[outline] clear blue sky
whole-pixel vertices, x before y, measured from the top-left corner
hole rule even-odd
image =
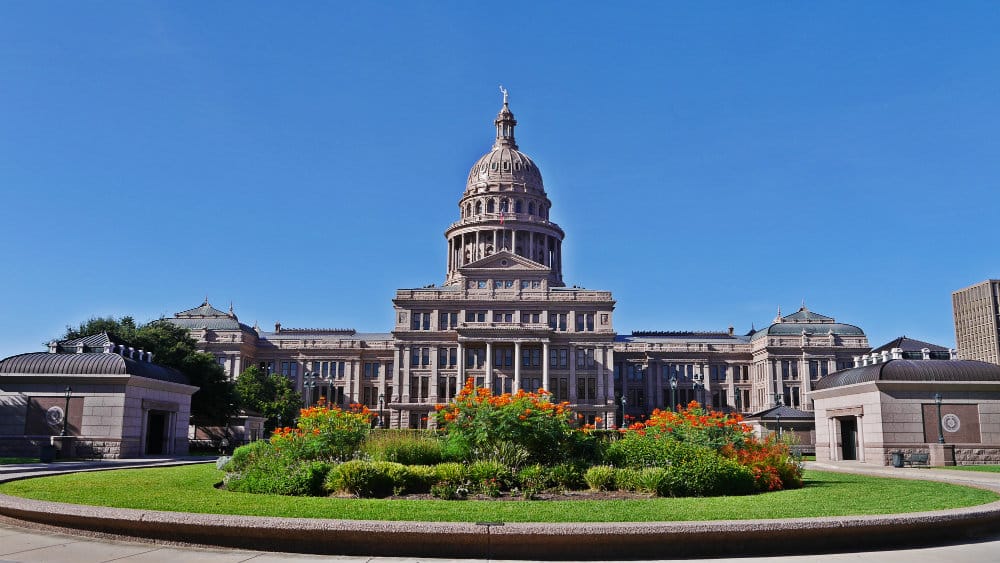
[[[443,282],[446,263],[445,227],[459,217],[457,204],[473,161],[490,148],[501,82],[510,90],[519,144],[541,167],[555,220],[564,227],[566,283],[612,290],[618,302],[615,329],[707,330],[768,325],[779,305],[787,314],[805,300],[810,309],[862,327],[876,346],[901,334],[953,346],[950,292],[1000,274],[998,226],[1000,163],[1000,7],[997,3],[863,2],[644,3],[528,2],[434,2],[417,3],[113,2],[87,3],[5,2],[0,10],[0,186],[1,204],[0,356],[36,350],[65,327],[94,315],[132,315],[142,322],[199,305],[205,296],[250,324],[390,330],[394,289]]]

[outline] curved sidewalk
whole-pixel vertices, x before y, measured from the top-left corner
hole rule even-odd
[[[52,503],[0,496],[0,514],[22,520],[96,533],[107,533],[164,541],[270,551],[377,556],[538,559],[633,559],[823,553],[934,544],[974,537],[993,538],[1000,534],[1000,502],[970,508],[912,514],[854,517],[699,522],[539,524],[393,522],[252,517],[131,510]],[[813,468],[886,476],[940,480],[1000,490],[1000,475],[951,471],[869,468],[854,464],[809,463]],[[1,475],[0,480],[10,479],[13,475]]]

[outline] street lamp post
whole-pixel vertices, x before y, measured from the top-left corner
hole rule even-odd
[[[63,427],[61,432],[61,436],[68,436],[69,405],[72,392],[71,386],[67,386],[64,391],[65,399],[65,406],[63,416]]]
[[[737,412],[741,412],[741,393],[739,388],[734,388],[734,405]]]
[[[781,416],[780,414],[776,414],[776,416],[777,436],[780,441],[781,437],[781,428],[780,424]]]
[[[670,390],[670,394],[671,402],[670,407],[672,411],[676,409],[676,392],[678,385],[677,379],[675,375],[671,375],[669,382]]]
[[[622,411],[622,417],[620,427],[625,429],[625,416],[627,401],[627,399],[623,392],[621,399]]]
[[[938,444],[944,444],[945,442],[943,434],[943,427],[941,411],[941,406],[943,397],[940,393],[936,393],[934,397],[936,404],[937,409],[938,427],[939,434],[938,437]]]
[[[378,428],[383,428],[383,412],[384,398],[384,394],[379,394],[378,399],[379,408],[378,423]]]

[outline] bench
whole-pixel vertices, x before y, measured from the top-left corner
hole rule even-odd
[[[911,466],[919,465],[926,466],[929,464],[929,453],[923,452],[918,452],[916,453],[903,454],[903,462],[904,466],[908,464]]]

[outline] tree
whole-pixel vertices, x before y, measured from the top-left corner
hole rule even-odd
[[[266,429],[272,430],[280,424],[290,425],[297,416],[302,404],[301,395],[295,391],[290,380],[279,374],[267,373],[255,366],[251,366],[242,372],[236,382],[236,393],[243,408],[258,412],[264,416]]]
[[[154,353],[154,362],[162,366],[175,368],[186,375],[192,385],[200,388],[192,397],[191,410],[192,417],[203,421],[223,425],[235,413],[238,400],[233,385],[228,379],[224,371],[212,355],[198,351],[196,341],[191,337],[186,329],[160,319],[143,325],[137,325],[129,315],[118,319],[111,317],[93,317],[75,328],[68,325],[63,339],[79,338],[106,331],[114,341]]]
[[[92,317],[86,321],[80,323],[77,327],[67,326],[64,334],[60,340],[69,340],[106,332],[117,342],[124,343],[133,343],[138,327],[134,320],[131,316],[124,316],[119,319],[109,316],[107,317]]]

